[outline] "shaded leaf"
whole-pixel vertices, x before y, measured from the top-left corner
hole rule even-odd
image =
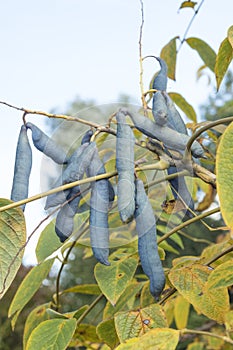
[[[229,189],[233,188],[233,166],[232,168],[233,160],[233,122],[227,128],[222,136],[217,150],[216,163],[217,188],[219,198],[221,211],[223,218],[227,226],[233,229],[233,213],[232,209],[233,205],[233,197],[231,192]]]
[[[101,340],[105,343],[112,349],[113,349],[119,344],[119,340],[116,331],[115,326],[114,319],[110,319],[102,322],[98,325],[96,330],[97,334]]]
[[[116,330],[121,343],[130,338],[139,337],[150,330],[150,329],[167,327],[167,323],[164,312],[161,306],[157,304],[153,304],[149,306],[135,311],[120,312],[114,316]]]
[[[21,264],[22,259],[24,251],[23,247],[24,247],[26,240],[26,228],[24,216],[23,212],[21,208],[17,207],[17,208],[10,209],[0,212],[0,300],[6,292],[10,286]],[[1,198],[0,201],[0,206],[4,206],[13,203],[10,200]]]
[[[187,350],[204,350],[205,348],[205,343],[201,342],[196,342],[189,344],[187,348]]]
[[[208,277],[212,270],[209,267],[197,264],[192,265],[187,267],[186,266],[179,269],[171,269],[169,275],[170,280],[174,286],[182,296],[194,306],[197,311],[202,313],[208,317],[220,323],[224,323],[226,313],[229,309],[229,298],[228,293],[226,288],[222,288],[217,290],[210,290],[207,283]]]
[[[170,92],[169,95],[175,103],[185,114],[188,118],[195,122],[197,121],[197,118],[196,113],[194,109],[185,99],[182,95],[178,94],[179,93]]]
[[[188,320],[190,305],[190,304],[183,296],[179,295],[176,298],[174,305],[174,316],[177,328],[180,329],[186,328]]]
[[[213,271],[210,275],[208,279],[208,288],[211,289],[224,287],[228,287],[232,285],[233,285],[233,268],[232,270],[233,263],[233,259],[230,260],[220,265],[215,269]]]
[[[197,3],[198,2],[190,1],[183,1],[181,4],[180,9],[185,8],[194,8]]]
[[[179,331],[173,329],[167,328],[160,328],[158,329],[153,329],[149,331],[149,332],[138,338],[133,338],[126,341],[126,343],[121,344],[115,349],[118,350],[135,350],[135,349],[139,350],[152,349],[157,350],[155,349],[164,350],[175,350],[179,341]]]
[[[175,37],[169,41],[169,43],[163,47],[161,51],[160,56],[167,64],[168,70],[168,77],[173,80],[175,80],[176,62],[177,57],[176,44],[176,39],[178,38],[177,36]]]
[[[46,259],[48,257],[59,248],[62,244],[59,239],[55,232],[55,220],[52,220],[44,229],[41,233],[36,247],[36,255],[38,262],[39,263]]]
[[[214,70],[216,78],[217,86],[217,90],[219,89],[220,85],[232,60],[233,56],[233,50],[228,38],[225,38],[222,42],[220,46],[217,54],[215,68]]]
[[[233,47],[233,26],[232,26],[228,28],[227,37],[228,38],[230,45],[231,43],[232,49]]]
[[[105,319],[113,317],[115,313],[119,311],[127,310],[129,309],[128,304],[128,302],[134,298],[136,294],[140,291],[144,284],[144,282],[139,282],[141,283],[135,282],[133,282],[128,285],[124,292],[118,300],[115,306],[111,306],[113,305],[109,302],[108,301],[104,310],[104,314],[103,318]]]
[[[151,295],[149,287],[150,283],[148,280],[144,285],[141,291],[140,300],[140,305],[141,307],[145,307],[154,303],[154,297]]]
[[[8,311],[8,317],[12,317],[12,327],[14,328],[15,324],[20,313],[24,307],[29,301],[33,296],[39,288],[42,282],[48,274],[53,264],[54,259],[50,259],[45,261],[39,265],[33,267],[23,280],[15,294]]]
[[[76,319],[53,319],[51,320],[47,320],[39,324],[32,332],[29,338],[26,346],[26,350],[48,350],[46,349],[55,350],[65,350],[69,344],[75,331],[76,327]]]
[[[228,333],[232,340],[233,338],[233,310],[229,311],[226,315],[225,326]]]
[[[187,39],[186,40],[186,41],[191,48],[197,51],[199,55],[205,64],[214,72],[214,70],[216,59],[216,54],[212,48],[204,41],[199,38],[192,37]]]
[[[99,343],[100,341],[98,336],[96,333],[96,328],[94,325],[88,324],[79,324],[73,336],[73,338],[69,345],[71,346],[69,347],[76,347],[85,346],[89,344],[90,343]]]
[[[125,290],[127,286],[130,282],[136,270],[138,262],[138,258],[135,256],[133,256],[117,261],[111,261],[111,266],[105,266],[98,263],[95,267],[94,274],[100,288],[102,292],[111,303],[113,305],[115,305],[117,301],[122,294]]]

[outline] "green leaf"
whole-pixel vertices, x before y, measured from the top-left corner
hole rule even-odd
[[[219,88],[221,83],[232,60],[233,56],[233,50],[228,38],[225,38],[220,45],[217,55],[216,60],[215,68],[214,70],[216,78],[217,86],[217,91]]]
[[[34,329],[42,322],[49,319],[49,316],[46,311],[50,307],[50,303],[47,303],[45,304],[37,306],[35,309],[34,308],[28,316],[24,327],[23,340],[23,349],[27,348],[26,347],[26,344],[30,335],[33,330]]]
[[[94,274],[100,288],[102,292],[111,303],[113,305],[115,305],[117,301],[124,291],[132,279],[137,267],[138,261],[137,256],[132,256],[121,260],[116,261],[111,261],[111,266],[105,266],[98,263],[95,267]]]
[[[94,325],[88,324],[79,324],[73,336],[73,338],[70,344],[70,347],[78,347],[83,346],[86,348],[87,343],[91,342],[92,343],[99,343],[100,341],[98,336],[96,332],[96,328]]]
[[[118,350],[135,350],[135,349],[139,350],[152,349],[157,350],[155,349],[164,350],[175,350],[179,341],[179,331],[173,329],[167,328],[159,328],[157,329],[153,329],[149,331],[149,332],[138,338],[133,338],[128,340],[127,339],[125,344],[121,344],[115,349]]]
[[[26,242],[26,228],[24,216],[22,209],[18,207],[16,208],[10,209],[0,212],[0,300],[6,292],[10,286],[21,264],[22,259],[24,251],[23,248]],[[0,206],[4,206],[13,203],[10,200],[1,198],[0,201]]]
[[[199,55],[205,64],[214,72],[214,70],[216,59],[216,54],[212,48],[204,41],[198,38],[192,37],[187,39],[186,40],[186,41],[191,48],[197,51]]]
[[[96,330],[98,337],[99,335],[100,340],[107,344],[111,349],[113,349],[119,344],[119,340],[116,331],[115,326],[114,319],[110,319],[102,322],[98,325]]]
[[[232,26],[228,28],[227,37],[228,38],[230,45],[231,43],[232,49],[233,47],[233,26]]]
[[[178,255],[180,254],[178,250],[173,247],[169,244],[168,245],[167,241],[161,241],[163,242],[159,243],[159,247],[167,251]]]
[[[210,275],[208,281],[208,288],[211,289],[224,287],[228,287],[232,285],[233,285],[233,273],[232,269],[233,263],[233,259],[230,260],[218,266]]]
[[[216,163],[217,188],[220,204],[221,212],[224,220],[227,226],[229,226],[232,230],[233,226],[233,210],[232,212],[233,204],[233,198],[231,190],[228,190],[233,188],[233,165],[232,167],[233,161],[233,121],[227,128],[222,136],[217,150]]]
[[[38,262],[39,263],[46,259],[48,257],[59,248],[60,248],[62,244],[61,243],[58,237],[55,232],[55,220],[52,220],[44,229],[41,233],[36,247],[36,255]]]
[[[197,3],[198,2],[190,1],[183,1],[180,7],[180,9],[185,8],[194,8]]]
[[[165,45],[161,51],[160,56],[163,60],[164,59],[167,64],[168,68],[168,77],[173,80],[175,80],[176,62],[177,57],[176,44],[176,39],[178,38],[177,36],[172,39],[171,39],[167,45]]]
[[[61,319],[53,319],[51,320],[47,320],[39,324],[32,332],[29,338],[26,346],[26,350],[65,350],[69,344],[75,331],[76,327],[76,319],[69,319],[65,320]]]
[[[177,106],[184,112],[186,116],[194,122],[198,121],[197,120],[196,112],[195,111],[193,107],[187,102],[183,96],[177,93],[171,92],[170,91],[169,95]]]
[[[161,306],[157,304],[153,304],[149,306],[135,311],[120,312],[114,316],[116,330],[121,343],[130,338],[139,337],[154,328],[160,328],[167,327],[167,323],[165,315],[163,310]]]
[[[177,328],[180,329],[186,328],[187,326],[188,318],[189,314],[190,304],[183,296],[180,295],[179,294],[175,300],[174,307],[174,316]]]
[[[39,265],[35,266],[31,270],[26,276],[20,285],[13,299],[9,308],[8,317],[12,317],[12,327],[14,328],[15,324],[20,313],[24,307],[29,301],[33,296],[39,288],[42,282],[46,277],[52,266],[55,259],[51,259],[45,261]]]
[[[83,285],[77,285],[70,288],[66,289],[61,292],[61,294],[70,293],[77,293],[84,294],[97,295],[101,294],[101,291],[97,284],[85,284]]]
[[[115,306],[114,306],[109,302],[107,302],[104,312],[103,318],[106,319],[113,317],[116,312],[129,309],[128,303],[134,298],[135,298],[135,295],[139,293],[139,292],[142,288],[144,284],[144,282],[133,282],[128,285],[124,292],[118,300]]]
[[[233,310],[230,310],[226,315],[225,325],[227,332],[232,340],[233,338]]]
[[[202,313],[208,317],[220,323],[224,323],[226,313],[229,309],[229,301],[228,292],[226,288],[222,288],[217,290],[210,290],[207,283],[209,274],[211,273],[211,269],[209,267],[197,264],[194,264],[190,266],[185,266],[179,269],[171,269],[169,274],[169,278],[173,285],[183,297],[193,305],[197,311],[197,312]]]
[[[189,344],[187,348],[187,350],[202,350],[206,349],[205,344],[204,342],[196,342]]]

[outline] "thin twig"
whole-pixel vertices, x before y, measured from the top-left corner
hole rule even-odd
[[[90,305],[87,310],[86,309],[82,315],[81,315],[77,321],[77,327],[83,320],[98,303],[104,296],[103,294],[100,294]]]
[[[194,14],[191,19],[184,33],[183,37],[180,42],[180,44],[177,50],[177,54],[179,52],[182,46],[186,39],[188,33],[195,18],[203,4],[205,0],[202,0],[200,4],[196,10],[195,10]]]
[[[208,336],[217,338],[223,340],[223,341],[233,345],[233,340],[225,336],[222,336],[218,334],[205,331],[197,330],[183,329],[179,331],[181,335],[186,334],[192,334]]]

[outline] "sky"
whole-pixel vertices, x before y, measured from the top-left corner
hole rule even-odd
[[[84,99],[94,99],[97,104],[113,103],[117,101],[120,94],[125,93],[140,101],[139,71],[139,31],[141,23],[141,6],[139,0],[84,0],[42,0],[38,1],[23,0],[2,2],[0,14],[1,61],[0,68],[0,100],[24,108],[50,111],[55,108],[59,112],[64,112],[69,104],[78,96]],[[178,10],[181,0],[144,0],[144,21],[142,45],[143,55],[159,55],[162,48],[172,38],[176,36],[182,37],[193,14],[191,9]],[[198,37],[206,41],[216,51],[227,34],[227,30],[232,24],[233,3],[228,0],[206,0],[195,19],[188,35]],[[198,105],[205,102],[208,95],[212,90],[207,84],[206,77],[196,81],[196,71],[203,63],[197,54],[184,43],[178,55],[176,82],[169,81],[168,90],[181,93],[198,111]],[[0,104],[0,116],[2,124],[0,131],[1,178],[0,185],[0,197],[9,198],[11,189],[14,167],[14,160],[18,134],[22,122],[21,113]],[[28,219],[28,231],[32,230],[44,215],[42,203],[30,203],[24,213]],[[29,196],[40,192],[40,155],[34,155]],[[144,63],[144,84],[146,90],[152,75],[160,68],[155,60],[149,59]],[[29,118],[43,129],[45,117],[33,116]],[[31,212],[35,213],[32,218]]]

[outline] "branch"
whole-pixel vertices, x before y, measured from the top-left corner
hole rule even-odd
[[[185,329],[181,329],[180,332],[181,336],[185,334],[190,334],[201,335],[213,337],[223,340],[223,341],[233,345],[233,340],[229,338],[226,336],[222,336],[218,334],[214,333],[206,332],[208,331],[195,330]]]

